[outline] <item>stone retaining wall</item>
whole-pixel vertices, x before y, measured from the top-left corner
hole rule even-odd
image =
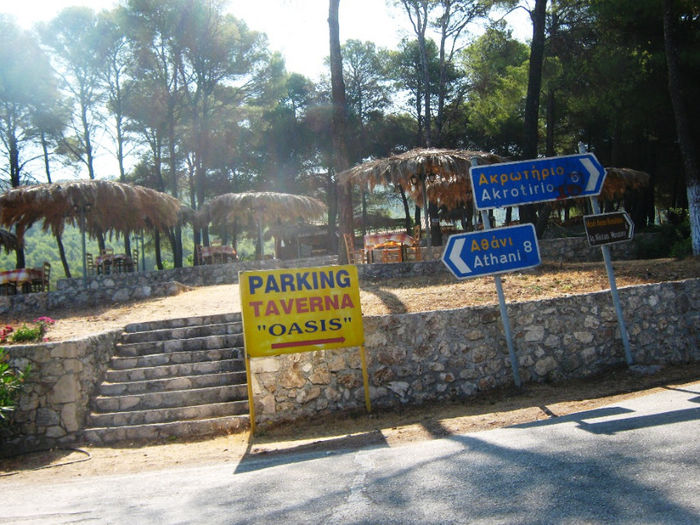
[[[109,275],[97,275],[89,276],[86,286],[82,278],[59,279],[55,291],[7,296],[0,296],[0,314],[36,312],[42,314],[61,308],[76,308],[125,303],[129,301],[174,295],[178,294],[189,286],[203,286],[238,283],[238,271],[257,269],[268,269],[304,266],[318,266],[332,264],[338,259],[334,256],[327,256],[298,260],[282,260],[248,261],[217,265],[209,265],[154,271]]]
[[[372,404],[376,407],[389,407],[443,400],[459,399],[502,385],[513,384],[512,373],[498,306],[485,306],[423,313],[366,317],[364,321]],[[626,363],[610,292],[600,292],[546,300],[509,304],[508,309],[523,382],[557,381],[588,376],[612,366]],[[263,424],[365,407],[359,349],[349,349],[286,355],[252,360],[257,421]],[[697,362],[700,358],[700,278],[683,281],[621,288],[620,295],[635,362],[640,364]]]
[[[29,363],[31,370],[24,384],[21,398],[14,416],[15,434],[2,437],[0,444],[0,456],[69,445],[79,441],[80,432],[85,425],[89,409],[89,402],[106,370],[122,330],[114,330],[80,340],[9,347],[11,365],[23,370]]]
[[[96,275],[88,277],[87,287],[81,278],[59,279],[55,291],[7,296],[0,296],[0,314],[13,313],[17,314],[30,313],[45,314],[59,308],[76,308],[124,303],[129,301],[174,295],[181,292],[186,286],[202,286],[238,283],[238,271],[328,265],[337,263],[337,256],[324,256],[312,258],[289,260],[244,261],[227,264],[189,267],[164,270],[111,275]],[[441,261],[442,247],[435,247],[424,251],[426,261],[421,263],[359,265],[359,278],[371,279],[430,274],[448,271]],[[602,261],[600,248],[591,248],[584,237],[539,240],[540,251],[542,260],[555,261]],[[637,253],[637,243],[633,242],[610,245],[613,259],[634,259]],[[639,238],[645,238],[648,234],[641,234]]]
[[[464,397],[513,381],[498,306],[493,305],[422,313],[365,317],[364,322],[372,402],[375,407],[390,407]],[[78,441],[89,410],[89,400],[101,380],[121,330],[117,330],[75,341],[9,347],[11,365],[21,368],[31,363],[32,367],[15,417],[23,438],[5,439],[0,446],[0,455],[67,445]],[[511,304],[508,309],[523,382],[583,377],[624,362],[624,353],[609,292]],[[293,354],[252,360],[254,395],[258,421],[261,425],[365,407],[358,349]],[[633,355],[637,363],[679,363],[700,361],[700,278],[683,281],[620,288],[620,296],[627,323]]]

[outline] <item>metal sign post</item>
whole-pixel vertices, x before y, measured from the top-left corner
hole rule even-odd
[[[629,339],[624,319],[616,283],[614,272],[612,265],[610,253],[608,246],[604,244],[600,246],[603,257],[610,286],[612,298],[617,317],[625,353],[626,362],[630,367],[634,362],[630,347]],[[589,198],[592,210],[595,215],[600,214],[600,207],[597,199],[594,195]],[[579,150],[581,154],[585,154],[585,147],[579,143]]]
[[[494,275],[494,281],[498,296],[501,317],[508,348],[514,382],[519,389],[522,385],[519,373],[519,363],[516,355],[512,338],[512,333],[510,324],[500,275]],[[491,229],[490,219],[487,210],[482,210],[481,213],[485,231]]]
[[[333,349],[359,347],[362,370],[366,410],[371,411],[367,362],[364,344],[364,332],[360,300],[358,269],[353,265],[248,271],[239,272],[240,297],[244,339],[251,433],[255,432],[255,411],[250,359],[284,354]]]
[[[614,272],[612,265],[609,247],[606,245],[600,245],[610,286],[611,294],[618,321],[625,353],[625,356],[628,366],[634,363],[631,352],[628,334],[626,328],[616,283]],[[592,197],[589,199],[594,214],[600,214],[600,208],[597,198]]]

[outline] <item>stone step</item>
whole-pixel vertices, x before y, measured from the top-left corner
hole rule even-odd
[[[203,374],[209,374],[245,371],[245,364],[242,358],[230,359],[177,364],[137,368],[131,368],[120,370],[107,370],[105,377],[105,382],[112,383],[119,383],[133,381],[143,381],[173,377],[186,376],[195,376]]]
[[[218,386],[192,389],[114,396],[98,396],[93,399],[95,412],[112,412],[177,407],[244,400],[247,396],[247,386],[243,385],[237,385]]]
[[[112,357],[110,361],[110,368],[118,370],[179,364],[232,359],[242,359],[243,353],[241,348],[220,348],[218,349],[204,350],[188,352],[177,352],[156,354],[134,357]]]
[[[234,415],[215,418],[129,426],[92,428],[88,429],[84,432],[84,438],[89,444],[98,445],[127,441],[133,442],[150,441],[157,441],[169,438],[197,438],[239,432],[249,427],[249,415]]]
[[[224,373],[205,374],[186,376],[181,376],[139,381],[117,382],[103,382],[100,386],[99,391],[101,396],[116,396],[173,391],[177,390],[196,389],[214,386],[241,385],[246,383],[246,372],[228,372]]]
[[[183,339],[176,339],[144,342],[118,343],[116,350],[116,356],[121,357],[129,357],[160,353],[226,348],[243,347],[244,342],[242,333],[235,333],[231,334],[226,334],[205,336]]]
[[[180,318],[165,320],[159,320],[140,323],[133,323],[126,326],[124,331],[128,333],[140,332],[173,328],[179,328],[191,326],[199,326],[203,325],[241,322],[241,312],[234,312],[236,313],[220,314],[207,316]]]
[[[240,400],[236,401],[179,407],[162,408],[121,412],[91,413],[89,417],[89,428],[110,427],[117,427],[163,423],[168,423],[176,421],[185,421],[246,414],[248,410],[248,401]]]
[[[204,337],[219,335],[238,334],[242,332],[242,323],[220,323],[218,324],[212,324],[182,327],[178,328],[168,328],[136,332],[123,332],[121,339],[122,344],[138,343],[156,341],[163,341],[179,339],[184,339]]]

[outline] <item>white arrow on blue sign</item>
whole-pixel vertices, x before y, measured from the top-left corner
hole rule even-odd
[[[463,279],[520,270],[536,266],[541,262],[535,229],[532,224],[520,225],[454,235],[449,237],[442,256],[442,261],[457,279]]]
[[[476,208],[480,210],[598,195],[607,172],[592,153],[581,154],[486,165],[474,166],[470,168],[470,177]]]

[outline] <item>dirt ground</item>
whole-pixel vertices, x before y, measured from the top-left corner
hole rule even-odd
[[[409,442],[460,433],[479,431],[569,414],[668,388],[679,388],[700,379],[700,364],[639,371],[623,367],[600,376],[563,385],[551,384],[526,385],[520,390],[506,388],[458,403],[433,404],[396,411],[342,414],[270,428],[253,436],[243,433],[196,441],[173,441],[145,446],[125,444],[113,447],[89,447],[73,450],[55,450],[0,460],[0,477],[19,482],[47,481],[202,464],[229,462],[234,466],[259,457],[318,449],[349,449],[364,445],[400,446]],[[237,284],[192,289],[176,296],[85,311],[49,312],[56,321],[46,335],[51,340],[66,340],[121,327],[131,322],[230,312],[240,310]],[[360,287],[363,315],[376,315],[444,309],[498,302],[492,277],[457,282],[449,273],[437,276],[366,283]],[[504,293],[508,302],[532,300],[609,289],[608,279],[602,263],[545,265],[532,270],[503,276]],[[700,258],[682,260],[621,261],[614,264],[618,288],[630,285],[700,277]],[[31,321],[26,319],[3,320],[12,324]]]
[[[193,316],[207,315],[240,311],[240,302],[237,284],[193,288],[175,296],[81,310],[52,311],[47,314],[57,322],[49,328],[46,336],[50,342],[84,337],[89,334],[120,328],[130,323]],[[497,304],[498,300],[493,278],[487,277],[458,281],[449,272],[431,276],[395,279],[361,283],[361,300],[363,315],[380,315],[448,309],[487,304]],[[532,270],[501,275],[506,302],[517,302],[557,297],[610,289],[605,267],[602,263],[543,264]],[[667,259],[621,261],[613,263],[617,287],[700,277],[700,257],[679,260]],[[23,322],[31,322],[33,315],[3,320],[5,324],[19,325]]]

